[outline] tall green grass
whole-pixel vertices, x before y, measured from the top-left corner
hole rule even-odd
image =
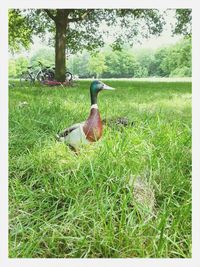
[[[191,83],[185,83],[113,81],[106,81],[109,85],[115,87],[116,91],[100,93],[98,101],[102,118],[107,120],[102,138],[99,142],[82,147],[78,156],[64,144],[56,141],[54,137],[57,132],[74,123],[83,121],[87,118],[90,107],[89,86],[91,81],[80,81],[74,88],[50,88],[43,86],[21,86],[17,84],[10,89],[9,112],[9,177],[9,254],[10,258],[17,257],[71,258],[96,257],[120,258],[127,257],[159,257],[182,258],[191,257]],[[135,188],[129,181],[134,178],[144,182],[143,198],[138,201]],[[115,124],[115,118],[126,117],[129,123],[126,127]],[[150,200],[145,191],[151,190]],[[153,208],[147,205],[153,201]]]

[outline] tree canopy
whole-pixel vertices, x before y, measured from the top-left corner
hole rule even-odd
[[[16,52],[20,50],[23,46],[26,49],[28,49],[31,42],[32,42],[33,30],[33,25],[29,24],[28,17],[22,15],[22,14],[21,10],[15,9],[11,9],[13,10],[9,10],[9,34],[8,38],[9,44],[9,48],[11,52]]]
[[[67,31],[66,40],[67,48],[70,52],[75,53],[84,49],[93,50],[98,47],[102,47],[104,44],[104,35],[108,34],[110,26],[116,26],[121,29],[115,36],[114,44],[116,48],[120,47],[124,42],[124,38],[132,44],[134,43],[138,35],[147,37],[151,35],[161,33],[163,26],[163,19],[161,13],[155,9],[62,9],[63,13],[62,17],[67,20]],[[32,41],[33,35],[38,35],[42,38],[45,33],[49,32],[55,34],[55,23],[58,19],[60,9],[29,9],[25,10],[17,9],[9,9],[9,43],[10,49],[18,49],[20,44],[26,47]],[[103,21],[107,27],[102,30],[100,26]],[[51,35],[50,42],[54,47],[55,41]],[[14,45],[17,37],[18,46]],[[144,31],[140,31],[140,25]],[[23,35],[20,34],[24,31]]]
[[[180,34],[182,35],[191,37],[192,31],[192,9],[176,9],[176,22],[173,31],[174,34]]]

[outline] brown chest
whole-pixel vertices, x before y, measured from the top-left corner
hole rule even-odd
[[[85,134],[87,139],[92,142],[94,142],[100,139],[102,135],[103,129],[102,123],[99,111],[97,111],[99,110],[94,108],[93,110],[92,108],[89,116],[85,123],[84,127],[83,125],[83,130]]]

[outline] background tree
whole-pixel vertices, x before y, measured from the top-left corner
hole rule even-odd
[[[84,53],[78,53],[75,55],[71,55],[69,58],[68,62],[69,70],[73,73],[77,75],[81,78],[86,78],[91,77],[90,71],[89,70],[89,66],[90,54],[86,51],[82,52]]]
[[[146,78],[148,76],[154,76],[155,74],[155,68],[154,55],[155,51],[151,49],[140,49],[136,51],[134,51],[136,57],[137,63],[138,61],[143,68],[143,73],[146,74]],[[141,76],[139,77],[143,77],[145,76]]]
[[[21,29],[29,28],[29,31],[25,34],[17,42],[23,46],[31,42],[33,34],[37,34],[40,36],[48,31],[56,34],[53,43],[55,47],[55,57],[56,79],[60,81],[65,81],[66,57],[66,49],[73,53],[84,49],[91,50],[104,45],[104,35],[109,32],[107,27],[103,30],[98,29],[102,20],[107,26],[115,26],[117,25],[123,30],[116,34],[113,46],[116,49],[120,49],[125,40],[130,42],[131,46],[137,39],[137,36],[149,37],[154,34],[158,34],[162,31],[163,23],[162,17],[158,10],[146,9],[32,9],[28,10],[10,10],[9,34],[11,39],[15,39],[18,35],[16,30],[15,17],[13,14],[17,13],[17,18],[22,18],[20,25]],[[14,50],[15,48],[10,40],[10,45]],[[140,30],[139,26],[143,27],[143,31]]]
[[[91,56],[89,62],[89,70],[92,75],[95,75],[96,78],[99,78],[101,74],[105,71],[106,71],[107,67],[105,63],[105,58],[104,54],[99,52],[99,53],[96,54]]]
[[[124,78],[129,78],[134,76],[134,68],[136,61],[133,53],[124,49],[120,50],[122,51],[109,51],[105,53],[105,57],[107,69],[105,73],[104,72],[104,77]]]
[[[134,75],[133,77],[135,78],[148,77],[148,69],[144,66],[143,66],[138,62],[136,62],[133,67],[134,67]]]
[[[38,61],[39,61],[46,66],[53,66],[55,63],[55,53],[53,49],[54,48],[50,48],[46,47],[48,48],[43,48],[36,51],[32,57],[31,56],[30,63],[31,65],[36,66],[38,65]]]
[[[173,33],[176,34],[180,34],[186,36],[191,37],[192,31],[192,9],[176,9],[176,22],[173,29]]]
[[[21,10],[17,9],[13,9],[9,10],[9,34],[8,38],[10,51],[13,52],[19,51],[23,46],[26,49],[28,49],[32,41],[32,37],[33,31],[34,31],[33,26],[29,21],[27,17],[23,15]]]
[[[16,67],[16,73],[18,74],[24,72],[22,71],[26,71],[29,64],[29,63],[28,59],[22,56],[20,56],[16,61],[15,65]]]
[[[94,76],[98,73],[102,78],[125,78],[156,77],[178,77],[191,76],[192,67],[191,38],[184,38],[175,44],[153,50],[141,49],[136,50],[129,47],[125,46],[119,51],[112,51],[111,48],[105,47],[95,56],[87,51],[70,56],[67,62],[70,71],[81,78],[90,78]],[[50,65],[53,64],[55,55],[54,50],[47,47],[35,52],[28,63],[28,59],[22,56],[16,58],[11,58],[9,62],[9,77],[12,78],[19,77],[22,71],[29,65],[38,66],[38,60],[42,62],[46,65]]]
[[[15,60],[14,59],[10,59],[9,62],[9,78],[17,77],[16,76],[16,69]]]
[[[176,44],[165,49],[165,53],[166,53],[161,62],[160,67],[167,76],[180,76],[178,77],[187,76],[191,76],[192,61],[191,60],[192,55],[191,54],[192,49],[191,48],[191,40],[189,39],[185,39],[180,42]]]

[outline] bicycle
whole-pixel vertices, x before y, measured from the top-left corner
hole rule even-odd
[[[45,80],[54,80],[55,76],[55,71],[49,66],[45,66],[39,61],[38,60],[39,66],[40,64],[41,69],[37,74],[36,79],[40,82],[44,81]]]
[[[51,66],[45,66],[39,61],[38,61],[40,68],[36,73],[33,66],[30,66],[27,68],[28,70],[22,73],[20,78],[20,82],[21,84],[27,82],[34,84],[36,80],[40,82],[40,83],[44,83],[44,81],[55,81],[55,68],[54,66],[50,67]],[[65,74],[65,78],[66,80],[70,85],[71,81],[72,83],[73,77],[72,73],[67,70]]]
[[[73,80],[73,76],[72,73],[67,70],[65,74],[66,79],[69,83],[70,82]]]
[[[47,71],[51,78],[50,80],[55,80],[55,66],[51,66],[53,67],[47,67]],[[66,81],[71,82],[73,80],[73,76],[71,72],[68,70],[65,72],[65,77]]]
[[[20,77],[20,81],[21,85],[22,83],[24,84],[25,82],[32,83],[32,85],[35,81],[35,79],[33,71],[29,71],[32,69],[32,66],[27,67],[28,70],[23,72],[22,73]]]
[[[20,83],[24,82],[22,83],[28,82],[32,84],[37,80],[40,82],[44,81],[45,80],[53,80],[55,75],[53,70],[48,67],[44,66],[40,61],[38,61],[40,69],[36,72],[34,67],[32,66],[27,67],[28,70],[23,72],[22,73],[20,79]]]

